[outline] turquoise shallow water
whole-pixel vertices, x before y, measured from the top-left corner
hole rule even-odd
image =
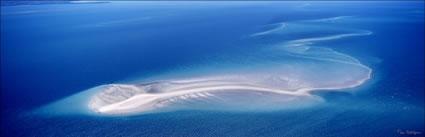
[[[423,136],[424,118],[423,85],[424,79],[423,2],[171,2],[112,2],[95,4],[48,4],[25,6],[2,6],[1,12],[2,110],[2,136],[262,136],[400,136],[400,131],[414,130],[423,133],[416,136]],[[305,58],[313,57],[356,62],[344,56],[336,56],[324,48],[352,57],[373,70],[370,79],[356,88],[312,92],[324,100],[312,106],[268,111],[229,111],[229,109],[186,109],[168,112],[116,117],[87,115],[74,112],[91,111],[79,108],[89,99],[82,98],[42,113],[36,110],[45,105],[71,96],[90,88],[105,84],[118,83],[140,83],[174,78],[206,76],[226,74],[262,74],[276,67],[276,61],[299,69],[308,64],[323,64],[316,60],[306,62]],[[354,73],[336,73],[336,68],[343,72],[352,72],[352,67],[334,67],[332,71],[324,69],[313,69],[312,65],[304,70],[313,70],[311,74],[301,73],[317,83],[347,76],[354,76]],[[300,58],[300,48],[288,48],[284,55],[275,48],[291,41],[312,38],[326,38],[307,45],[322,50],[312,50]],[[57,114],[61,109],[73,111]],[[357,36],[344,34],[362,34]],[[211,108],[207,105],[200,107]],[[280,27],[283,22],[286,26]]]

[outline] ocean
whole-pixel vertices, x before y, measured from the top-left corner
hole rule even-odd
[[[90,2],[24,3],[12,4],[2,1],[1,16],[1,136],[9,137],[20,136],[54,137],[62,136],[253,136],[370,137],[424,136],[424,1],[397,2],[369,1],[312,2],[308,1],[245,2],[241,1],[158,2],[138,1],[94,3]],[[119,88],[125,89],[124,85],[136,85],[140,88],[155,87],[154,96],[140,100],[154,100],[142,105],[137,106],[105,107],[103,103],[91,105],[92,97],[112,84]],[[191,94],[179,94],[190,90],[171,90],[190,88]],[[137,103],[146,103],[135,99]],[[106,102],[102,96],[97,97]]]

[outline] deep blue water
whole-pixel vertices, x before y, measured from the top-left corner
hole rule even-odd
[[[13,6],[1,6],[1,136],[194,136],[344,136],[351,137],[364,136],[379,137],[402,136],[396,130],[413,130],[422,133],[414,136],[424,136],[424,2],[418,2],[112,2],[95,4],[56,4]],[[267,112],[239,112],[190,110],[117,117],[74,115],[46,115],[32,114],[33,110],[47,104],[99,85],[127,81],[169,73],[195,65],[211,62],[226,62],[230,55],[255,52],[258,46],[266,46],[281,40],[304,36],[312,37],[338,33],[333,31],[319,32],[308,30],[304,33],[282,37],[272,36],[260,38],[250,38],[251,34],[272,28],[269,24],[307,20],[325,19],[340,16],[351,16],[358,19],[344,23],[342,27],[359,29],[372,31],[373,35],[350,37],[320,42],[316,46],[327,47],[354,57],[373,70],[371,79],[359,87],[342,90],[347,92],[329,91],[315,92],[327,101],[313,107]]]

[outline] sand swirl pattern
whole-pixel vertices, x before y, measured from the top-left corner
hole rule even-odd
[[[275,27],[249,35],[254,39],[267,39],[267,37],[282,37],[282,41],[277,42],[273,45],[266,45],[259,47],[257,51],[248,57],[235,53],[233,60],[237,60],[233,63],[238,65],[238,61],[249,62],[235,67],[227,67],[223,65],[206,65],[200,68],[190,68],[186,71],[195,71],[199,69],[217,68],[219,72],[212,69],[207,73],[186,74],[182,77],[170,75],[157,80],[132,83],[121,83],[98,86],[84,94],[76,95],[49,106],[57,106],[69,100],[74,100],[85,95],[83,103],[90,113],[112,115],[128,115],[145,113],[170,111],[190,109],[209,110],[242,111],[263,111],[302,107],[306,107],[326,101],[319,96],[313,95],[310,91],[321,90],[335,90],[355,87],[370,79],[372,70],[353,57],[327,48],[314,45],[317,43],[350,37],[372,35],[370,31],[366,30],[345,28],[334,24],[343,23],[345,19],[355,18],[351,16],[341,16],[328,18],[303,21],[283,22],[270,24]],[[301,35],[295,39],[289,36],[307,33],[311,31],[323,32],[333,30],[332,34],[310,37]]]

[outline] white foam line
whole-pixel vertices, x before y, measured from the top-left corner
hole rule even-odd
[[[205,94],[209,96],[214,96],[214,95],[207,92]]]
[[[193,98],[196,98],[199,97],[194,94],[190,94],[189,96]]]
[[[281,23],[269,24],[272,25],[276,25],[278,26],[274,28],[266,31],[255,33],[250,36],[254,37],[264,35],[265,35],[277,32],[283,30],[286,26],[287,28],[287,22],[279,22]],[[336,16],[338,17],[325,18],[323,19],[309,20],[294,21],[291,23],[311,22],[324,22],[340,20],[346,18],[351,17],[353,16]]]
[[[268,34],[277,32],[285,28],[287,25],[286,23],[278,23],[278,27],[276,27],[270,30],[262,32],[257,33],[250,35],[253,37],[257,36],[266,35]]]
[[[309,22],[321,22],[334,21],[346,18],[351,17],[353,16],[338,16],[336,17],[326,18],[322,19],[312,20],[306,21]]]
[[[329,40],[338,39],[346,37],[357,36],[367,35],[371,35],[373,33],[370,31],[365,31],[362,33],[355,33],[343,34],[327,36],[323,37],[309,38],[295,40],[289,41],[287,42],[288,46],[302,46],[312,44],[312,42],[317,41],[322,41]]]
[[[201,97],[207,97],[207,96],[201,93],[194,93],[197,95]]]

